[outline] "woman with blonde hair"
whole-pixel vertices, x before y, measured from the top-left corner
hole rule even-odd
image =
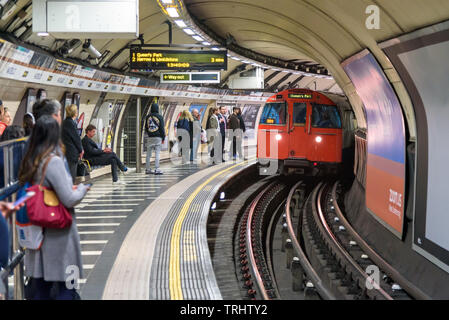
[[[62,124],[62,141],[65,146],[66,156],[72,178],[72,182],[74,183],[77,175],[77,168],[78,160],[83,158],[84,151],[82,145],[80,135],[79,137],[77,126],[76,119],[78,115],[78,107],[74,104],[73,104],[66,107],[66,118]]]
[[[182,153],[183,161],[185,163],[186,163],[192,153],[193,145],[193,117],[189,111],[187,110],[183,110],[179,118],[177,124],[177,132],[178,140],[180,145],[183,146],[181,143],[182,141],[182,136],[185,136],[187,133],[189,137],[189,152],[182,152],[182,151],[186,149],[187,145],[187,144],[180,148],[180,149]]]

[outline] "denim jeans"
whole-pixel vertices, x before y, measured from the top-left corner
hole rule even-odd
[[[147,141],[147,145],[146,166],[146,171],[150,171],[151,168],[150,163],[153,148],[155,151],[155,167],[156,171],[159,167],[160,163],[160,153],[162,145],[162,138],[158,137],[149,137]]]

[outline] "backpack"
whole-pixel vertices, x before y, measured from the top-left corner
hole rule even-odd
[[[160,121],[156,116],[150,115],[147,117],[146,124],[146,130],[148,135],[150,136],[158,131],[159,131]]]

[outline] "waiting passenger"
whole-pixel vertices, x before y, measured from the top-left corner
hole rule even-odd
[[[92,140],[96,133],[96,128],[93,124],[89,124],[86,129],[86,134],[82,141],[83,148],[85,153],[84,158],[88,160],[92,166],[95,165],[111,165],[111,168],[113,183],[122,184],[124,183],[120,181],[119,182],[117,172],[117,166],[123,173],[129,170],[120,160],[114,152],[109,148],[102,149],[98,148],[97,144]]]
[[[9,242],[9,231],[8,224],[6,220],[10,215],[25,204],[21,204],[20,206],[14,207],[12,203],[0,201],[0,269],[5,268],[8,262],[10,245]],[[1,301],[1,296],[0,299]]]
[[[80,137],[78,133],[76,119],[78,115],[78,109],[76,105],[72,104],[66,108],[66,117],[62,124],[62,140],[65,146],[66,157],[68,162],[69,168],[72,178],[74,184],[77,174],[77,168],[78,160],[83,159],[84,152]]]
[[[71,226],[65,229],[45,228],[42,246],[39,250],[26,249],[25,260],[25,275],[30,278],[30,294],[29,299],[36,300],[48,299],[67,300],[79,298],[76,289],[67,289],[66,282],[68,276],[67,271],[77,267],[79,277],[83,278],[83,269],[80,240],[75,219],[74,218]],[[43,115],[37,121],[30,139],[29,147],[22,162],[19,174],[19,180],[21,184],[39,184],[44,174],[43,186],[54,190],[59,200],[69,211],[73,215],[75,206],[83,199],[89,188],[81,183],[74,187],[70,174],[66,169],[66,161],[62,149],[62,144],[60,136],[60,127],[57,121],[51,116]],[[50,158],[45,173],[44,165]]]
[[[218,115],[220,110],[216,106],[212,106],[209,110],[208,120],[207,121],[206,126],[208,138],[208,151],[210,155],[212,162],[218,164],[222,157],[220,153],[221,148],[220,144],[221,140],[221,136]],[[218,151],[215,153],[216,148]]]
[[[46,115],[50,115],[61,125],[62,120],[61,117],[61,105],[58,100],[52,99],[42,99],[33,104],[32,111],[36,122],[41,116]]]
[[[160,153],[162,145],[165,139],[165,126],[163,117],[159,113],[159,107],[157,103],[153,103],[151,107],[151,113],[146,117],[145,122],[145,126],[146,132],[148,136],[147,148],[146,165],[146,174],[153,174],[160,175],[164,173],[159,169],[160,161]],[[155,151],[155,170],[152,172],[151,167],[150,163],[153,148]]]
[[[180,149],[182,153],[183,163],[187,163],[193,146],[193,118],[191,114],[188,110],[184,110],[178,120],[177,125],[177,133],[179,142],[182,147]],[[184,136],[186,136],[187,134],[189,138],[189,142],[182,142]]]
[[[191,163],[192,162],[197,159],[197,155],[199,147],[201,144],[201,133],[202,129],[200,120],[201,116],[198,110],[199,109],[194,108],[193,110],[192,108],[193,125],[192,136],[192,150],[190,158]]]
[[[7,126],[0,138],[0,141],[5,141],[18,139],[24,137],[25,133],[24,129],[21,127],[17,125],[13,125],[11,126]]]
[[[9,112],[7,108],[4,108],[3,114],[1,118],[0,119],[0,135],[2,135],[6,128],[6,127],[10,125],[11,121],[11,117]]]
[[[29,112],[25,114],[23,118],[23,128],[25,131],[25,135],[26,137],[30,136],[35,123],[35,119],[33,114],[30,112]]]
[[[232,131],[232,148],[230,148],[230,154],[232,149],[232,156],[235,161],[237,156],[237,151],[239,151],[239,156],[242,157],[241,150],[238,150],[237,145],[240,144],[241,146],[241,138],[242,140],[240,125],[240,121],[238,117],[239,108],[235,107],[233,110],[233,112],[229,117],[230,128]]]

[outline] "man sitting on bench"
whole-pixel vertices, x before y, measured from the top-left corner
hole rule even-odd
[[[96,143],[92,139],[96,133],[96,127],[90,123],[85,129],[86,133],[82,141],[83,148],[85,152],[83,157],[88,160],[91,166],[98,165],[111,165],[113,183],[124,184],[118,180],[117,171],[117,165],[123,173],[129,169],[124,165],[117,156],[110,148],[106,148],[102,150],[98,147]]]

